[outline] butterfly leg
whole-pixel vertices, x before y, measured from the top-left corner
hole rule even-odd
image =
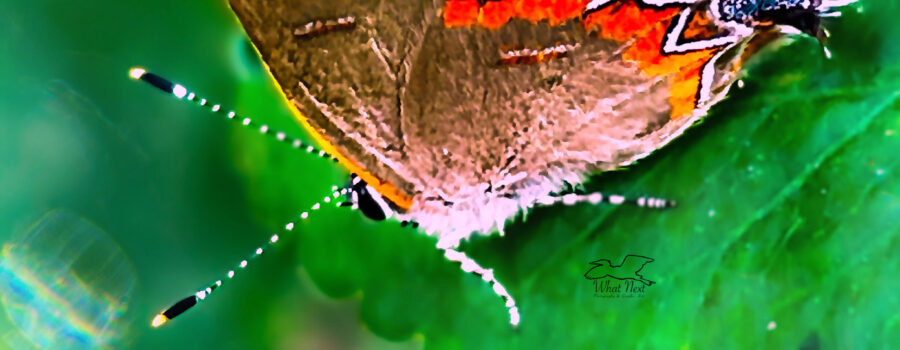
[[[442,248],[438,248],[444,251],[445,256],[448,260],[460,263],[463,271],[473,273],[482,278],[482,280],[490,284],[495,294],[503,299],[510,316],[510,322],[513,326],[517,326],[520,320],[518,310],[513,299],[508,293],[504,286],[500,282],[495,279],[492,269],[484,269],[472,259],[463,253],[448,247]]]
[[[593,204],[598,204],[603,202],[616,205],[625,204],[635,205],[640,207],[664,209],[665,208],[671,208],[676,206],[676,202],[671,200],[651,197],[628,198],[620,195],[605,195],[599,192],[582,195],[576,194],[568,194],[560,196],[554,196],[550,195],[542,198],[537,201],[538,204],[548,206],[558,203],[562,203],[566,205],[572,205],[585,202]]]

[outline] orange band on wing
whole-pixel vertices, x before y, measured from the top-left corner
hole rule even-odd
[[[636,4],[631,0],[617,0],[617,3],[611,4],[600,10],[592,13],[583,20],[584,27],[589,30],[599,30],[601,37],[621,42],[625,42],[637,37],[643,37],[660,25],[668,26],[670,20],[678,14],[679,8],[668,8],[664,9],[644,8]]]
[[[501,1],[489,1],[481,8],[478,18],[478,24],[484,27],[492,29],[500,28],[515,16],[515,8],[512,0],[503,0]]]
[[[445,26],[450,27],[465,27],[473,25],[477,22],[480,10],[480,6],[477,0],[450,0],[447,1],[443,10],[443,17]]]
[[[496,29],[501,27],[513,18],[525,19],[535,23],[546,19],[551,25],[558,25],[580,16],[588,0],[487,0],[482,7],[477,0],[447,0],[443,10],[444,24],[448,27],[467,27],[475,25],[491,29]]]

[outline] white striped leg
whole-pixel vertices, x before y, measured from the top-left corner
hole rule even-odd
[[[538,204],[547,206],[562,203],[566,205],[574,205],[580,203],[598,204],[602,202],[608,203],[616,205],[627,204],[635,205],[639,207],[655,208],[659,209],[676,207],[676,202],[671,200],[651,197],[628,198],[621,195],[605,195],[599,192],[595,192],[582,195],[578,194],[568,194],[560,196],[547,196],[542,198],[537,201]]]
[[[515,327],[519,324],[520,318],[515,302],[501,283],[495,279],[492,269],[484,269],[473,260],[463,253],[451,248],[438,248],[443,250],[445,256],[448,260],[460,263],[463,271],[477,274],[477,275],[490,284],[495,294],[503,299],[510,316],[510,324]]]

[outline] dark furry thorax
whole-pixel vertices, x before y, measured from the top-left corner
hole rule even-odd
[[[720,16],[720,21],[737,23],[751,27],[763,27],[779,25],[791,26],[805,33],[815,37],[819,35],[820,27],[819,0],[722,0],[717,3]]]

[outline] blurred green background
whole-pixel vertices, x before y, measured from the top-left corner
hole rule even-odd
[[[496,274],[520,305],[522,327],[510,330],[505,310],[486,284],[443,259],[432,238],[392,223],[376,224],[346,210],[324,209],[202,305],[157,330],[148,325],[154,313],[217,278],[335,185],[344,184],[347,174],[327,162],[311,158],[127,78],[128,69],[139,65],[181,83],[202,96],[295,135],[301,135],[225,1],[0,1],[0,241],[38,254],[51,246],[22,239],[46,213],[58,208],[96,227],[116,252],[106,263],[126,265],[132,276],[106,277],[132,286],[120,319],[79,343],[116,348],[333,349],[490,348],[864,348],[900,346],[900,256],[899,148],[900,144],[900,25],[896,20],[900,5],[891,0],[866,0],[829,23],[833,60],[826,60],[814,39],[799,39],[775,51],[762,54],[749,69],[745,87],[713,109],[709,118],[675,143],[625,171],[594,176],[585,189],[638,195],[647,193],[678,199],[680,208],[663,212],[590,205],[536,209],[507,228],[507,236],[478,237],[461,248]],[[641,273],[655,282],[642,298],[597,298],[584,274],[596,259],[619,261],[629,253],[655,258]],[[35,304],[33,310],[9,309],[0,320],[0,347],[21,348],[29,343],[9,315],[54,313]],[[43,293],[69,292],[61,282]],[[74,304],[75,311],[101,306]],[[42,329],[46,336],[66,329]]]

